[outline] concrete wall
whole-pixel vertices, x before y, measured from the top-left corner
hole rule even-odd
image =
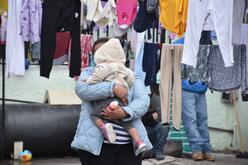
[[[5,81],[5,97],[9,99],[13,99],[29,101],[38,102],[39,102],[43,103],[46,90],[74,90],[75,86],[75,80],[69,77],[69,71],[68,66],[63,65],[65,66],[53,66],[51,74],[49,79],[42,77],[39,76],[39,66],[30,66],[30,67],[26,72],[24,77],[16,77],[6,78]],[[1,84],[0,94],[2,98],[2,80],[1,80],[0,84]],[[0,77],[2,78],[2,65],[1,68],[1,76]]]
[[[244,141],[245,149],[248,150],[248,103],[246,102],[242,102],[242,99],[240,95],[240,92],[238,92],[238,97],[239,97],[237,102],[236,107],[234,105],[230,104],[222,103],[221,100],[221,94],[217,92],[212,93],[208,92],[207,94],[208,112],[210,132],[211,142],[213,146],[214,150],[236,150],[240,148],[239,141],[239,136],[237,130],[237,124],[236,120],[235,109],[238,111],[238,114],[240,118],[241,131],[242,137]]]

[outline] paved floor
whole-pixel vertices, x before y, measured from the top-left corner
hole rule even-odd
[[[214,162],[210,162],[206,161],[196,162],[189,159],[175,158],[167,156],[166,159],[167,160],[162,161],[148,160],[144,160],[142,164],[143,165],[248,165],[248,159],[236,159],[234,155],[230,155],[216,154],[216,161]],[[76,158],[56,158],[52,159],[33,159],[31,162],[21,163],[18,161],[10,161],[0,162],[1,165],[80,165],[80,163],[78,159]]]

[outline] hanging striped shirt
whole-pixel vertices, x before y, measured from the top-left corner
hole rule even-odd
[[[126,130],[119,124],[113,121],[108,121],[109,124],[110,122],[113,126],[113,128],[116,134],[116,141],[113,143],[110,144],[126,144],[131,143],[132,139],[132,138]],[[104,140],[104,143],[108,143],[110,142],[105,139]]]

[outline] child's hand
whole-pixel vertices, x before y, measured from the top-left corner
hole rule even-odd
[[[104,117],[105,118],[109,120],[115,120],[122,119],[128,117],[128,114],[120,107],[118,106],[114,109],[110,109],[106,107],[105,110],[104,108],[102,113],[101,113]]]

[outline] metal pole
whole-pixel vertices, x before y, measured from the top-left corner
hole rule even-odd
[[[2,103],[1,118],[0,117],[1,125],[1,138],[0,136],[1,140],[0,142],[1,148],[0,146],[1,150],[1,161],[5,160],[4,159],[4,134],[5,130],[4,132],[5,118],[5,54],[3,54],[2,61]],[[2,53],[2,45],[0,45],[0,50]]]

